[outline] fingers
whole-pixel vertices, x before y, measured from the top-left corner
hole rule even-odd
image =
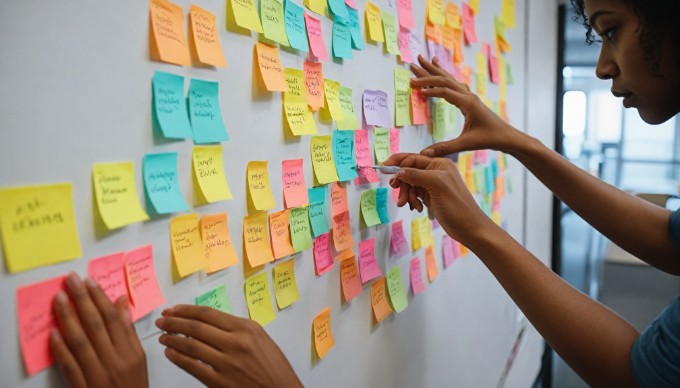
[[[164,317],[179,317],[203,322],[213,326],[224,331],[233,331],[243,327],[245,321],[247,320],[230,315],[209,307],[181,304],[165,309],[162,313]]]
[[[436,87],[432,87],[421,89],[422,94],[427,97],[437,98],[442,98],[461,109],[463,111],[465,111],[467,102],[468,95],[466,95],[457,90],[453,90],[449,87],[445,86],[439,87],[434,86]],[[414,87],[416,84],[414,81]]]
[[[85,282],[87,290],[92,301],[96,307],[107,328],[111,343],[115,347],[120,350],[129,349],[131,345],[130,340],[129,331],[126,326],[127,326],[122,317],[103,291],[94,280],[86,277]]]
[[[469,151],[479,149],[468,142],[464,136],[451,140],[437,143],[431,145],[427,147],[421,151],[421,155],[429,157],[433,157],[444,156],[464,151]]]
[[[206,364],[185,355],[172,348],[166,348],[165,353],[166,357],[174,364],[193,376],[207,386],[219,386],[220,383],[224,384],[226,382],[220,380],[216,371]]]
[[[156,326],[168,333],[181,334],[185,336],[191,337],[210,345],[215,349],[221,349],[225,348],[229,332],[222,330],[210,324],[199,321],[195,319],[190,319],[174,316],[165,316],[156,320]]]
[[[50,343],[53,356],[63,375],[69,387],[84,388],[86,387],[86,383],[85,378],[75,358],[66,345],[58,330],[53,329],[50,335]]]
[[[431,62],[426,59],[421,55],[419,55],[418,60],[419,64],[423,67],[424,70],[433,75],[450,76],[450,74],[440,67],[436,66]],[[433,61],[438,62],[436,58],[434,58]]]
[[[427,168],[433,159],[427,156],[423,155],[408,153],[398,153],[390,156],[383,164],[389,166],[399,166],[403,168],[408,167],[414,168],[423,169]]]
[[[416,190],[412,185],[409,189],[408,198],[409,204],[419,212],[422,212],[423,208],[423,204],[421,202],[418,198]]]
[[[221,357],[223,357],[219,351],[206,343],[200,340],[181,335],[167,334],[168,333],[160,335],[158,342],[167,347],[175,350],[182,354],[205,363],[214,367],[218,364]]]

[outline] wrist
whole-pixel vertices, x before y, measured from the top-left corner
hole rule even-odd
[[[506,232],[489,218],[485,216],[482,222],[465,236],[464,241],[460,241],[464,245],[478,256],[480,256],[483,251],[499,241],[501,236]]]
[[[537,152],[541,148],[545,146],[537,139],[525,133],[518,130],[514,130],[513,139],[508,148],[503,151],[521,161],[523,159],[529,157]]]

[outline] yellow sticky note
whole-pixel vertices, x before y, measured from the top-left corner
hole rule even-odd
[[[193,42],[198,58],[201,63],[219,67],[226,67],[226,63],[220,42],[219,34],[216,25],[216,18],[214,14],[195,5],[191,5],[189,17]]]
[[[200,222],[203,245],[207,262],[206,267],[206,272],[211,273],[237,264],[238,260],[237,254],[231,240],[228,224],[228,217],[226,213],[220,213],[212,215],[204,215]]]
[[[291,305],[299,299],[299,295],[295,275],[294,258],[285,262],[283,262],[274,267],[272,274],[273,284],[277,304],[279,309],[282,309]]]
[[[205,252],[199,229],[199,218],[198,214],[188,214],[173,218],[170,222],[170,238],[173,258],[178,272],[181,277],[185,276],[198,271],[206,267]]]
[[[270,246],[270,241],[267,226],[267,211],[263,211],[244,217],[243,226],[243,232],[244,248],[248,261],[253,268],[266,263],[273,261],[273,258]]]
[[[515,28],[515,0],[502,0],[501,11],[501,17],[504,25],[508,28]]]
[[[317,352],[319,358],[324,358],[328,352],[335,344],[335,343],[331,328],[330,309],[331,308],[327,307],[319,313],[314,319],[313,324],[313,333],[316,353]]]
[[[474,14],[478,14],[479,10],[479,6],[480,0],[469,0],[468,3],[469,7],[471,8],[474,13]]]
[[[507,79],[505,71],[501,70],[499,73],[499,101],[507,101]],[[498,56],[498,65],[499,69],[506,69],[506,61],[504,56]]]
[[[9,272],[16,272],[56,263],[76,258],[82,255],[73,208],[72,183],[50,184],[52,185],[28,186],[0,189],[0,228],[5,259]]]
[[[271,190],[268,172],[268,161],[250,161],[247,166],[247,180],[249,197],[256,211],[257,210],[267,210],[275,208],[276,204]]]
[[[339,180],[333,157],[331,141],[332,143],[332,138],[330,135],[312,137],[310,144],[310,148],[315,180],[320,185],[335,182]]]
[[[135,181],[134,166],[132,162],[125,162],[121,163],[103,163],[95,164],[93,168],[93,179],[96,202],[97,202],[99,213],[106,227],[111,230],[136,222],[148,220],[149,218],[142,208],[138,199]]]
[[[484,96],[486,92],[487,78],[487,58],[485,54],[480,52],[476,56],[476,63],[477,67],[475,72],[477,93],[482,96]]]
[[[365,16],[369,39],[370,39],[376,42],[384,42],[385,40],[384,33],[382,28],[382,24],[381,11],[378,7],[370,2],[367,2],[365,10]]]
[[[340,101],[340,83],[337,81],[326,79],[324,81],[324,90],[325,102],[324,109],[320,112],[320,116],[322,116],[326,119],[331,119],[336,122],[344,120],[344,113]]]
[[[232,198],[232,194],[225,176],[222,158],[222,146],[201,146],[193,148],[193,172],[201,192],[207,202],[211,203]]]
[[[433,24],[441,26],[445,24],[446,20],[445,9],[444,10],[443,0],[427,0],[428,4],[427,12],[429,21]]]
[[[312,11],[321,15],[325,15],[325,14],[327,10],[327,4],[326,0],[304,0],[304,5],[309,9]]]
[[[269,323],[275,319],[275,314],[272,303],[267,273],[264,272],[246,279],[244,287],[245,296],[250,318],[263,326]]]
[[[244,28],[260,33],[263,33],[263,29],[258,14],[255,0],[230,0],[230,7],[234,15],[235,20],[238,26]]]
[[[317,134],[317,128],[311,111],[307,102],[307,93],[305,85],[305,76],[302,70],[287,68],[284,70],[287,86],[287,90],[284,94],[283,100],[284,110],[288,127],[293,135],[297,136],[313,134]]]
[[[150,43],[152,59],[175,64],[187,66],[191,64],[189,52],[184,30],[184,16],[182,7],[173,4],[166,0],[149,0],[149,9],[151,29]]]
[[[269,217],[270,233],[273,253],[275,260],[296,253],[292,243],[289,225],[290,221],[290,209],[286,209],[282,211],[270,214]]]
[[[287,85],[285,81],[285,76],[279,58],[279,51],[277,47],[261,42],[256,42],[255,46],[257,59],[261,75],[267,90],[272,91],[278,91],[285,92],[287,89]]]

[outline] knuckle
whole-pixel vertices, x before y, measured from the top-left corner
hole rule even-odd
[[[74,352],[78,353],[81,352],[85,351],[89,346],[89,341],[83,336],[78,336],[72,340],[70,345]]]
[[[105,322],[109,323],[109,324],[118,322],[120,320],[120,316],[114,308],[109,308],[104,310],[102,314],[102,315]]]

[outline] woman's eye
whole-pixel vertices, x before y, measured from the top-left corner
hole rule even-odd
[[[613,39],[614,35],[614,29],[610,29],[605,31],[604,31],[599,34],[603,42],[604,41],[610,41]]]

